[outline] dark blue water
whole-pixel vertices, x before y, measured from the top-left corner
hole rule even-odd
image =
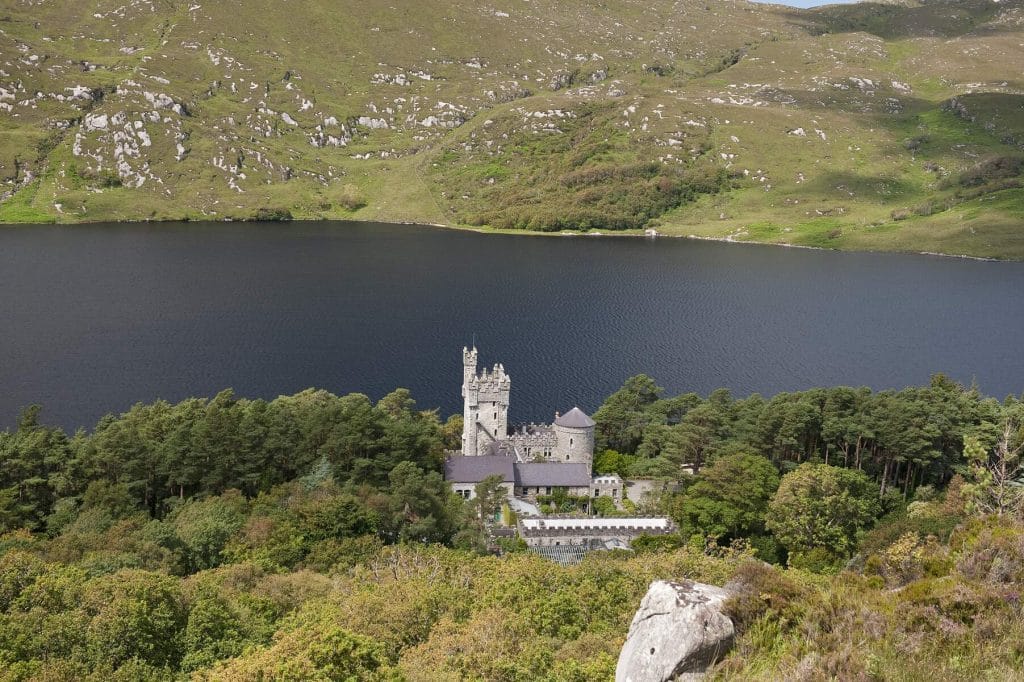
[[[0,425],[12,425],[21,406],[41,402],[46,420],[66,427],[91,426],[105,411],[121,412],[135,402],[212,395],[227,386],[244,396],[271,398],[313,386],[339,393],[361,391],[376,399],[398,386],[409,387],[421,408],[440,408],[443,417],[460,410],[461,350],[475,335],[483,363],[502,362],[512,377],[511,421],[543,420],[574,405],[591,412],[630,375],[647,372],[672,393],[730,388],[737,396],[840,384],[892,388],[928,383],[930,374],[941,371],[997,397],[1024,391],[1024,265],[889,254],[850,254],[684,240],[484,235],[410,226],[321,222],[289,224],[154,224],[18,227],[0,228]]]

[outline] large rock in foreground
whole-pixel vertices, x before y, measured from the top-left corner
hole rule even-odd
[[[699,679],[708,666],[723,656],[731,647],[734,634],[733,622],[722,612],[722,607],[729,594],[726,590],[710,585],[687,581],[678,582],[656,581],[651,585],[631,623],[626,642],[620,654],[616,671],[616,682],[660,682],[676,679],[682,680]]]

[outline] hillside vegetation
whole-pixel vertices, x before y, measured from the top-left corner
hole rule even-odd
[[[937,0],[795,9],[737,1],[515,0],[493,3],[404,0],[382,3],[294,1],[16,0],[0,11],[0,222],[125,220],[334,218],[422,222],[527,230],[639,230],[653,226],[663,233],[853,249],[904,249],[1024,259],[1024,148],[1024,0]]]
[[[209,399],[141,404],[71,436],[41,423],[39,408],[25,409],[15,430],[0,431],[0,681],[301,680],[425,680],[564,681],[609,680],[636,606],[652,580],[684,578],[731,585],[735,595],[726,605],[738,631],[736,647],[712,669],[712,680],[1021,680],[1024,667],[1024,460],[1024,401],[1011,397],[1001,403],[936,375],[929,386],[881,392],[843,387],[735,399],[726,391],[668,397],[646,375],[629,379],[595,414],[600,448],[596,470],[662,478],[663,493],[640,501],[640,512],[672,515],[679,533],[636,540],[633,552],[594,552],[576,567],[561,567],[504,540],[498,556],[486,533],[495,502],[483,482],[470,502],[453,493],[440,476],[443,449],[460,441],[461,416],[441,422],[435,411],[418,411],[407,390],[398,389],[375,404],[361,394],[340,397],[312,389],[270,401],[239,399],[229,390]]]

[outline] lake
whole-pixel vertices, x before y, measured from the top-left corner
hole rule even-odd
[[[281,224],[102,224],[67,226],[7,226],[0,229],[0,426],[12,426],[22,405],[41,403],[45,421],[66,427],[91,426],[104,412],[121,412],[135,402],[211,395],[228,386],[242,396],[270,398],[315,386],[337,393],[363,392],[376,399],[398,386],[409,387],[421,408],[440,408],[443,417],[461,410],[461,349],[475,338],[483,364],[503,363],[512,378],[510,421],[550,420],[555,412],[577,405],[590,413],[631,374],[648,373],[671,394],[727,387],[737,396],[837,385],[895,388],[926,383],[938,371],[999,398],[1024,390],[1024,263],[994,263],[915,255],[844,253],[675,239],[507,236],[400,225],[317,222]]]

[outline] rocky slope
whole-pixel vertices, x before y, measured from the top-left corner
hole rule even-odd
[[[729,0],[641,2],[637,0],[509,0],[493,4],[408,0],[381,3],[281,1],[15,0],[0,13],[0,221],[158,219],[346,218],[467,224],[516,229],[658,230],[677,234],[846,248],[909,249],[1024,259],[1022,165],[1024,136],[1024,0],[978,0],[839,6],[808,11]]]

